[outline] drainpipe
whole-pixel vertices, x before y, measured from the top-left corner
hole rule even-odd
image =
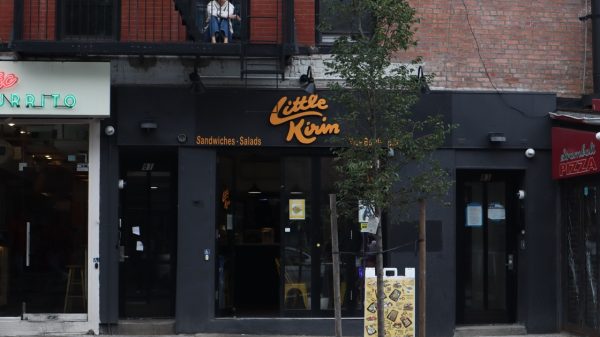
[[[591,3],[592,34],[592,46],[593,68],[593,96],[596,97],[600,96],[600,0],[592,0]]]

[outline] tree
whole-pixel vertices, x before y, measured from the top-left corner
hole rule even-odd
[[[425,77],[417,70],[420,60],[416,59],[409,64],[393,64],[393,56],[415,45],[413,25],[417,22],[414,9],[404,0],[348,0],[337,3],[336,10],[341,17],[360,18],[355,24],[356,35],[337,38],[332,47],[332,58],[326,63],[329,75],[335,75],[342,80],[331,84],[332,99],[344,107],[345,115],[341,117],[345,128],[344,135],[336,138],[335,162],[339,178],[337,185],[338,213],[355,212],[359,199],[369,209],[376,219],[381,220],[391,206],[402,209],[418,201],[424,213],[426,199],[432,196],[445,194],[450,184],[447,174],[434,159],[432,154],[443,142],[452,127],[443,122],[440,116],[416,116],[411,109],[419,98],[421,89],[431,77]],[[383,313],[383,232],[380,220],[376,232],[377,312]],[[384,337],[384,315],[379,313],[377,325],[378,336]],[[424,332],[424,325],[419,327]]]

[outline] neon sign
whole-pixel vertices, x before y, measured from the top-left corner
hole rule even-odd
[[[0,91],[0,108],[4,107],[17,108],[25,107],[26,108],[43,108],[47,107],[73,109],[77,103],[77,99],[73,94],[43,93],[36,95],[29,93],[22,94],[14,93],[6,94]],[[19,78],[14,74],[0,71],[0,90],[10,88],[14,86],[19,82]]]
[[[19,80],[17,76],[13,74],[5,74],[4,72],[0,72],[0,89],[9,88],[15,85],[18,81]]]

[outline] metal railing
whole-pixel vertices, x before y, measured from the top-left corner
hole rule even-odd
[[[44,41],[79,40],[96,41],[160,41],[177,42],[184,41],[186,36],[186,29],[183,25],[179,12],[174,8],[172,1],[167,0],[16,0],[14,8],[15,40]]]
[[[115,43],[147,43],[151,44],[180,43],[209,43],[208,35],[206,31],[206,7],[209,0],[14,0],[14,24],[12,40],[20,42],[84,42],[89,44],[110,42]],[[293,22],[293,2],[289,0],[230,0],[235,6],[237,14],[241,16],[241,22],[233,21],[234,34],[232,43],[239,42],[253,44],[272,44],[279,45],[293,41],[290,26]]]

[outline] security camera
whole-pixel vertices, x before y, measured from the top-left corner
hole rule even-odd
[[[111,125],[109,125],[105,127],[105,134],[108,136],[110,136],[114,135],[115,131],[115,128]]]
[[[533,158],[535,155],[535,150],[531,148],[528,148],[525,152],[525,156],[528,158]]]
[[[526,194],[524,190],[518,190],[517,195],[517,196],[519,200],[523,200],[524,199]]]

